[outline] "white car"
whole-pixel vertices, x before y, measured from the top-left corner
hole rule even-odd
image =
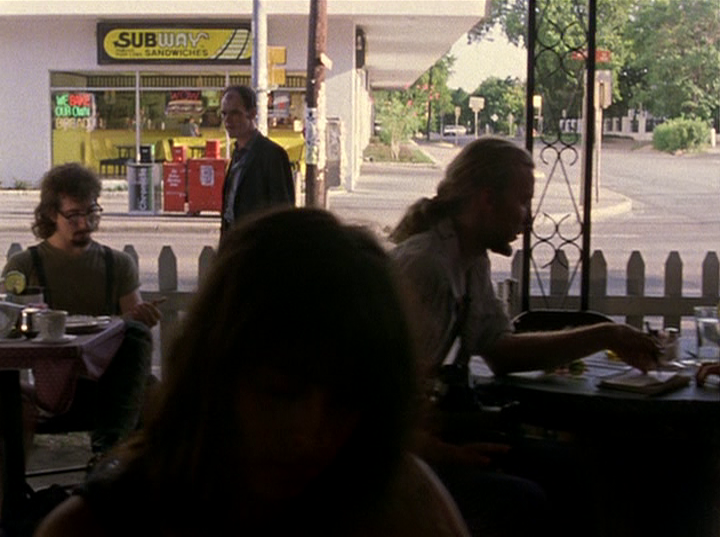
[[[443,136],[454,135],[459,136],[467,134],[467,128],[462,125],[445,125],[443,128]]]

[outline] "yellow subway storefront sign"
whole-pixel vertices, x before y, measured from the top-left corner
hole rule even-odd
[[[252,37],[249,23],[232,24],[160,23],[153,24],[113,23],[97,23],[98,64],[131,63],[177,63],[216,64],[220,63],[239,64],[250,64],[252,52]]]

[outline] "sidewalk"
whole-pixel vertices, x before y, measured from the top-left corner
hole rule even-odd
[[[340,187],[328,192],[328,208],[347,221],[369,226],[382,237],[396,225],[408,206],[421,197],[433,197],[438,182],[442,179],[445,167],[461,149],[447,142],[419,143],[419,148],[433,160],[435,164],[413,165],[394,163],[364,162],[361,168],[361,173],[352,192]],[[549,182],[545,172],[540,166],[536,173],[535,196],[533,202],[533,212],[540,206],[540,211],[556,220],[574,211],[569,195],[569,187],[560,175],[554,175]],[[592,195],[592,212],[594,221],[632,211],[632,202],[628,197],[601,186]],[[579,210],[582,211],[578,183],[571,188]]]

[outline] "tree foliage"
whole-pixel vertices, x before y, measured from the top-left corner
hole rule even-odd
[[[676,118],[668,121],[656,127],[653,133],[653,146],[660,151],[672,152],[697,149],[709,141],[710,134],[710,130],[706,122],[700,119]]]
[[[485,99],[485,105],[479,116],[479,123],[491,126],[494,131],[510,134],[515,133],[515,126],[524,120],[525,98],[525,84],[514,78],[508,77],[504,79],[492,77],[482,82],[478,88],[474,91],[472,95],[481,96]],[[493,120],[494,115],[497,119]]]
[[[429,131],[438,131],[441,116],[452,110],[454,105],[451,92],[447,85],[455,60],[454,56],[446,55],[436,62],[429,70],[422,74],[419,78],[408,90],[411,97],[418,105],[425,108],[426,119],[429,110],[430,118]],[[422,130],[427,131],[427,124]]]
[[[609,113],[624,114],[629,107],[644,108],[659,117],[693,116],[706,119],[720,115],[720,11],[717,0],[597,0],[596,48],[612,51],[611,63],[597,65],[598,69],[612,70],[614,104]],[[584,80],[584,63],[573,59],[573,52],[587,49],[587,0],[538,0],[536,7],[537,30],[535,56],[536,93],[546,96],[544,114],[549,118],[563,113],[577,117],[581,111]],[[521,45],[525,42],[528,25],[528,0],[498,0],[492,3],[491,15],[469,31],[469,41],[482,39],[493,25],[500,24],[510,42]]]
[[[685,116],[709,120],[720,105],[720,6],[717,0],[655,0],[643,2],[636,10],[635,15],[627,27],[627,37],[632,40],[632,56],[627,66],[630,72],[640,74],[638,83],[633,87],[632,104],[649,110],[657,117],[676,117]]]
[[[438,119],[443,113],[453,109],[453,101],[447,82],[455,60],[453,56],[447,55],[442,58],[407,89],[401,90],[382,90],[374,92],[376,120],[381,124],[380,138],[383,142],[389,144],[394,158],[398,157],[400,143],[408,139],[414,134],[427,128],[428,111],[432,114],[431,130],[437,129]]]
[[[400,90],[393,91],[379,91],[375,93],[375,100],[376,118],[381,127],[380,137],[383,142],[390,145],[392,159],[398,160],[401,142],[408,140],[419,128],[424,117],[419,113],[417,105],[413,102],[406,91]]]

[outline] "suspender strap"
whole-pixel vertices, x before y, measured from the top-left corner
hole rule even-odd
[[[116,313],[116,306],[113,301],[112,284],[114,280],[114,262],[111,249],[107,246],[103,246],[106,273],[105,296],[106,312],[108,315],[112,315]]]
[[[50,290],[47,285],[47,281],[44,269],[38,250],[37,246],[30,246],[29,249],[36,274],[38,278],[39,284],[43,289],[43,294],[45,302],[49,308],[52,308],[52,304]]]
[[[102,245],[105,265],[106,280],[105,285],[105,309],[107,314],[111,315],[116,313],[116,306],[113,300],[112,284],[114,280],[114,260],[111,249],[107,246]],[[47,280],[43,265],[38,251],[37,246],[32,246],[27,249],[29,249],[36,274],[40,285],[43,289],[45,301],[49,308],[53,308],[51,300],[50,289],[47,284]]]

